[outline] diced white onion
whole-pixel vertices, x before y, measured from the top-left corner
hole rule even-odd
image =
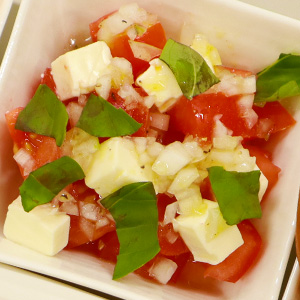
[[[166,131],[168,130],[170,117],[169,115],[161,113],[150,113],[150,124],[151,126],[160,130]]]
[[[173,231],[168,231],[166,235],[167,240],[172,244],[174,244],[178,238],[179,236],[179,234],[177,232]]]
[[[145,61],[149,62],[153,59],[160,56],[160,55],[162,51],[161,49],[148,44],[131,40],[129,40],[129,44],[133,53],[134,57]]]
[[[99,212],[99,208],[96,204],[90,203],[86,203],[88,204],[81,205],[80,210],[80,215],[87,219],[94,221],[96,221],[98,220]]]
[[[163,225],[165,225],[172,222],[172,221],[175,217],[178,209],[178,202],[176,201],[170,204],[166,207],[164,216]]]
[[[70,102],[66,107],[69,117],[69,119],[71,127],[74,127],[78,121],[82,112],[83,108],[82,106],[75,102]]]
[[[63,202],[60,207],[59,209],[61,212],[65,212],[66,214],[71,215],[79,216],[79,210],[76,202],[72,201],[67,201],[69,202]]]
[[[32,170],[34,166],[35,162],[35,161],[29,152],[24,149],[25,148],[20,148],[15,154],[13,157],[16,162],[22,167],[24,171],[23,172],[24,176],[27,176]]]
[[[108,218],[104,217],[103,217],[99,219],[98,219],[96,223],[96,229],[103,227],[109,224],[109,222]]]
[[[214,85],[208,90],[204,93],[214,93],[223,92],[226,96],[230,96],[244,94],[252,94],[256,92],[256,79],[255,75],[252,75],[245,77],[235,73],[233,73],[229,70],[221,66],[216,66],[215,68],[217,77],[220,79],[220,82]]]
[[[134,89],[132,85],[126,84],[122,86],[118,92],[118,94],[121,98],[125,99],[125,102],[126,108],[130,109],[130,104],[134,102],[134,106],[137,102],[142,102],[143,100],[143,99],[138,92]],[[132,107],[135,108],[135,107],[136,106]]]
[[[150,276],[154,278],[159,282],[163,284],[167,284],[175,272],[177,268],[177,264],[173,261],[167,258],[160,258],[158,261],[154,262],[154,264],[150,267],[149,272]]]
[[[152,129],[150,128],[148,132],[147,137],[152,137],[157,138],[158,134],[158,131],[154,129]]]
[[[228,129],[220,120],[222,116],[222,114],[219,114],[214,116],[215,125],[213,129],[213,136],[216,137],[220,137],[228,135],[232,135],[232,130]]]
[[[92,241],[94,236],[95,229],[95,225],[91,222],[84,218],[80,218],[79,223],[80,230],[84,233],[89,240]]]
[[[237,102],[239,110],[242,119],[243,118],[244,119],[248,128],[250,129],[256,124],[258,119],[258,115],[256,113],[252,108],[254,100],[254,94],[250,94],[246,95],[243,95]]]
[[[88,99],[87,95],[83,95],[83,94],[79,96],[78,99],[78,103],[79,105],[84,107]]]

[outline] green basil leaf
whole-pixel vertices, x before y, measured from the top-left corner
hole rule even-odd
[[[281,54],[276,62],[266,68],[258,73],[257,77],[256,88],[257,89],[254,101],[257,102],[267,102],[276,101],[288,97],[300,95],[300,56],[291,54]]]
[[[52,90],[46,85],[40,85],[37,90],[35,94],[31,100],[27,105],[20,113],[14,128],[27,132],[33,132],[38,134],[55,138],[57,146],[61,146],[65,137],[66,133],[66,128],[68,120],[68,116],[65,105],[60,101]]]
[[[76,127],[80,128],[90,134],[94,136],[101,137],[111,137],[129,135],[135,133],[141,126],[141,124],[137,122],[131,117],[122,109],[117,109],[111,104],[107,101],[100,97],[91,94],[84,108]]]
[[[225,220],[228,225],[234,225],[239,223],[243,220],[253,218],[260,218],[262,214],[261,208],[258,196],[260,185],[259,180],[260,174],[259,170],[248,172],[225,171],[223,167],[216,166],[208,169],[209,177],[213,191],[219,204],[220,209]]]
[[[183,93],[187,98],[191,100],[195,96],[204,92],[210,88],[210,87],[219,82],[219,80],[214,74],[203,58],[198,52],[187,46],[179,43],[171,39],[169,39],[164,47],[160,57],[170,68],[174,74],[179,85]]]
[[[157,200],[154,188],[152,182],[140,182],[127,185],[123,187],[114,193],[101,200],[101,204],[109,210],[113,217],[116,223],[116,229],[120,245],[120,251],[117,259],[117,263],[114,270],[113,279],[118,279],[132,272],[142,266],[156,255],[160,250],[158,239],[158,221]]]
[[[63,157],[45,165],[30,173],[23,183],[20,187],[20,193],[24,210],[28,212],[38,205],[44,204],[49,202],[65,187],[69,184],[76,181],[84,178],[84,174],[81,168],[77,162],[68,156]]]

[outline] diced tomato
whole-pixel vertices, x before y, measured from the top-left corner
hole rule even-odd
[[[295,121],[283,106],[278,102],[267,103],[264,107],[252,107],[258,116],[258,122],[250,129],[245,121],[241,116],[237,102],[240,98],[240,95],[228,97],[221,93],[217,94],[202,94],[195,97],[191,100],[189,100],[183,96],[177,102],[173,108],[169,111],[170,117],[170,126],[187,135],[193,135],[202,138],[206,138],[211,142],[213,135],[213,131],[216,116],[221,115],[220,121],[229,129],[233,131],[233,135],[237,136],[241,136],[247,139],[252,138],[267,138],[271,134],[285,129],[295,124]]]
[[[211,200],[212,201],[216,201],[215,195],[214,195],[209,178],[210,177],[206,177],[201,183],[200,188],[201,194],[203,199]]]
[[[175,272],[172,276],[170,280],[170,282],[176,283],[184,265],[185,265],[190,255],[190,253],[185,253],[180,255],[172,257],[168,257],[167,258],[172,260],[173,261],[177,264],[177,268]],[[152,265],[157,262],[161,259],[165,257],[166,257],[160,253],[157,255],[151,260],[141,267],[135,271],[135,273],[149,280],[154,280],[149,271],[150,271]]]
[[[134,57],[134,55],[129,44],[129,36],[125,33],[121,33],[114,38],[109,44],[111,51],[113,57],[123,57],[130,61],[132,65],[133,73],[135,79],[149,67],[149,63],[143,60]],[[140,42],[144,42],[162,49],[166,42],[166,39],[164,31],[160,23],[158,23],[148,28],[146,32],[141,36],[136,38],[135,40]]]
[[[165,219],[164,218],[166,208],[169,204],[173,203],[177,200],[176,199],[175,197],[170,197],[166,194],[158,194],[157,197],[158,216],[159,222],[161,222]]]
[[[160,247],[161,248],[160,253],[166,256],[176,256],[185,253],[189,252],[189,250],[182,239],[180,235],[174,231],[173,226],[171,223],[169,223],[163,226],[160,223],[158,231],[158,236]],[[175,237],[175,242],[172,241],[173,237]]]
[[[241,125],[245,128],[245,125],[241,124],[241,120],[238,117],[236,103],[239,97],[236,96],[232,97],[227,97],[223,94],[219,93],[220,94],[202,94],[195,97],[191,100],[189,100],[183,96],[179,99],[173,108],[169,111],[170,117],[170,126],[177,130],[182,132],[186,135],[198,136],[200,138],[207,138],[210,142],[213,136],[214,118],[217,115],[222,114],[221,122],[224,122],[224,116],[230,115],[232,125],[236,124],[237,126]]]
[[[208,265],[204,263],[195,261],[191,253],[190,256],[186,258],[186,260],[183,266],[180,266],[180,274],[178,274],[176,285],[179,286],[187,287],[199,290],[203,292],[208,291],[211,295],[214,291],[218,291],[218,286],[217,288],[218,282],[211,278],[204,278],[204,272]]]
[[[111,53],[113,57],[122,57],[126,59],[131,63],[134,79],[135,79],[149,67],[149,63],[148,62],[134,57],[134,55],[129,44],[129,38],[127,34],[123,33],[115,37],[109,45],[111,50]]]
[[[69,240],[67,248],[72,248],[77,247],[81,245],[95,241],[107,233],[115,230],[115,222],[109,218],[107,218],[109,222],[106,225],[99,227],[96,226],[96,222],[87,219],[82,216],[78,216],[70,215],[71,221],[69,236]],[[69,185],[66,189],[75,199],[79,208],[81,203],[87,204],[88,203],[95,203],[99,199],[99,195],[92,189],[86,186],[84,180],[79,180]],[[101,207],[101,216],[105,216],[109,212],[103,207]],[[79,212],[80,215],[80,208]]]
[[[109,97],[107,100],[113,105],[117,108],[121,108],[125,110],[128,114],[138,122],[142,124],[141,128],[135,133],[131,136],[138,136],[143,137],[147,136],[150,124],[150,120],[149,109],[141,103],[137,102],[135,103],[131,103],[128,105],[125,104],[125,100],[118,95],[117,90],[112,89],[110,93]]]
[[[24,109],[21,107],[17,108],[16,108],[10,111],[5,114],[6,122],[11,136],[13,141],[17,147],[18,149],[24,146],[25,136],[26,135],[23,131],[15,129],[15,126],[19,113]]]
[[[95,222],[89,220],[83,217],[70,215],[71,221],[69,235],[69,239],[68,243],[67,248],[72,248],[91,242],[96,241],[107,233],[112,231],[115,229],[114,222],[109,222],[107,225],[97,228]]]
[[[249,220],[246,220],[237,225],[242,235],[244,242],[244,244],[237,249],[222,262],[220,264],[208,266],[204,272],[204,277],[210,277],[218,280],[231,282],[235,282],[239,280],[247,271],[251,267],[255,261],[261,248],[262,241],[260,235],[252,224]]]
[[[30,172],[44,165],[61,157],[61,149],[57,146],[54,138],[49,137],[36,134],[15,129],[15,124],[17,120],[19,114],[24,108],[18,108],[9,112],[5,115],[10,134],[14,143],[14,150],[17,151],[23,147],[33,158],[35,162],[31,170],[26,170]],[[20,166],[21,175],[24,177],[23,169]]]
[[[51,68],[46,68],[46,69],[43,74],[41,80],[41,84],[46,84],[55,94],[56,90],[56,85],[54,81],[53,77],[51,73]]]
[[[99,244],[99,251],[98,256],[107,261],[116,263],[117,259],[117,255],[119,254],[120,245],[116,231],[115,230],[106,234],[100,239]]]
[[[145,33],[141,36],[139,36],[134,40],[140,42],[141,42],[154,46],[158,48],[163,49],[167,40],[166,37],[165,32],[161,23],[159,22],[149,27]]]
[[[281,169],[272,163],[272,157],[271,153],[256,146],[250,145],[244,145],[244,147],[248,149],[251,156],[255,156],[256,158],[256,163],[259,168],[261,171],[266,177],[268,181],[268,187],[266,192],[265,195],[271,190],[273,186],[277,183],[279,174],[281,170]]]
[[[239,69],[223,66],[216,66],[216,68],[220,68],[225,69],[236,75],[244,77],[244,78],[253,75],[253,73],[251,71]]]
[[[267,103],[262,107],[254,105],[253,107],[254,111],[258,114],[260,120],[261,119],[267,119],[271,120],[274,124],[272,128],[271,133],[275,133],[286,129],[294,125],[296,122],[289,112],[278,102],[276,101],[274,102],[269,102]]]
[[[93,42],[96,42],[97,40],[97,34],[99,30],[99,24],[104,20],[114,13],[116,11],[114,11],[101,17],[95,21],[89,24],[90,32],[91,37]]]
[[[38,136],[40,137],[35,140],[39,140],[39,144],[35,149],[33,156],[35,158],[36,162],[36,168],[38,168],[61,157],[61,150],[56,144],[55,138],[51,138],[46,136]]]
[[[161,250],[160,253],[166,256],[176,256],[185,253],[189,252],[189,250],[183,241],[180,235],[174,231],[172,223],[167,224],[163,226],[162,222],[164,218],[165,210],[168,205],[176,201],[175,197],[172,198],[165,194],[158,194],[157,198],[158,198],[157,204],[158,206],[159,226],[158,233],[158,237]],[[173,237],[174,239],[176,241],[173,241]]]

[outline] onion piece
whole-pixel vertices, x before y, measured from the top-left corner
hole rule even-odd
[[[176,201],[166,206],[165,212],[164,216],[163,225],[165,225],[172,222],[172,221],[175,217],[178,210],[178,202]]]
[[[173,231],[168,231],[166,235],[167,240],[172,244],[174,244],[178,238],[179,236],[179,234],[177,232]]]
[[[241,98],[237,101],[239,111],[241,116],[245,121],[248,128],[250,129],[256,124],[258,120],[258,116],[254,110],[252,109],[254,100],[254,94],[248,94],[241,96]]]
[[[79,216],[79,210],[76,202],[74,201],[67,201],[62,203],[59,209],[59,211],[64,212],[69,215]]]
[[[160,130],[167,131],[169,127],[169,124],[170,116],[166,114],[160,113],[150,113],[150,126]]]
[[[33,170],[35,163],[35,161],[31,154],[23,148],[20,148],[14,155],[13,157],[16,162],[23,168],[23,175],[26,176]]]
[[[158,131],[154,129],[151,129],[151,127],[148,131],[147,137],[154,137],[156,139],[158,136]]]
[[[95,229],[95,225],[93,223],[86,219],[82,217],[79,220],[79,226],[80,230],[84,233],[89,240],[92,241],[94,237]]]
[[[149,275],[154,278],[159,282],[163,284],[167,284],[175,272],[177,268],[177,264],[173,261],[167,258],[162,257],[156,260],[149,270]]]
[[[100,215],[100,211],[99,207],[95,204],[91,203],[83,204],[83,206],[81,202],[80,207],[80,215],[85,218],[89,220],[96,221],[99,219]]]
[[[140,42],[129,40],[129,44],[135,58],[136,58],[149,62],[153,59],[160,56],[162,51],[161,49],[151,45]]]
[[[70,102],[66,107],[68,115],[69,115],[69,119],[71,127],[74,127],[78,121],[82,112],[83,108],[82,106],[75,102]]]
[[[109,224],[111,222],[107,219],[109,218],[103,217],[99,219],[98,219],[96,223],[96,229],[103,227]]]

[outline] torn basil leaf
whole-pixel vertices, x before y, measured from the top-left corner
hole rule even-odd
[[[58,99],[56,95],[48,86],[43,84],[39,86],[33,97],[26,107],[21,111],[19,115],[16,123],[14,128],[27,132],[33,132],[38,134],[55,138],[57,146],[61,146],[65,137],[66,133],[66,128],[68,121],[68,116],[65,105]]]
[[[114,193],[101,200],[101,204],[109,210],[113,217],[116,223],[116,229],[120,245],[120,249],[113,275],[113,279],[118,279],[132,272],[142,266],[153,258],[160,250],[158,238],[158,215],[156,194],[152,182],[140,182],[130,184],[123,187]]]
[[[24,210],[28,212],[38,205],[44,204],[49,202],[64,188],[68,185],[76,181],[84,178],[84,174],[81,168],[77,162],[68,156],[64,156],[64,157],[49,163],[31,172],[20,187],[20,193]]]
[[[281,54],[276,62],[266,68],[257,74],[256,91],[254,102],[267,102],[276,101],[288,97],[300,95],[300,56],[291,54]]]
[[[223,167],[216,166],[208,168],[209,177],[213,191],[218,202],[220,209],[225,220],[228,225],[234,225],[240,223],[242,220],[254,218],[259,218],[262,216],[262,212],[258,196],[260,185],[259,179],[260,175],[260,171],[258,170],[247,172],[226,171]]]
[[[83,110],[79,120],[75,126],[94,136],[99,137],[112,137],[130,135],[136,132],[142,125],[136,121],[130,116],[122,109],[117,109],[111,104],[107,101],[100,97],[91,94]]]
[[[179,43],[169,38],[161,54],[160,59],[164,61],[170,68],[174,74],[179,85],[183,93],[187,98],[191,100],[195,96],[204,92],[219,81],[203,58],[198,52],[187,46]]]

